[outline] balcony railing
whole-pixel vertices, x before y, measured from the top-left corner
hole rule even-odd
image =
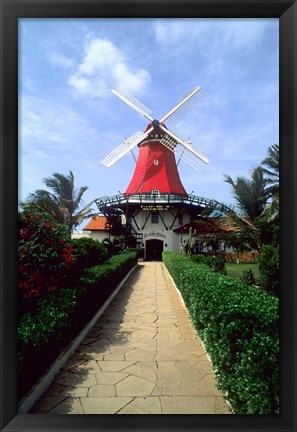
[[[220,213],[226,213],[229,209],[215,200],[197,196],[192,194],[185,195],[162,193],[140,193],[131,195],[121,194],[110,196],[106,196],[98,199],[96,202],[99,211],[110,209],[110,210],[122,208],[128,204],[151,205],[182,204],[188,206],[198,206],[215,210]]]

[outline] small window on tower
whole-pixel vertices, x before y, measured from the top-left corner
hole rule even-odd
[[[158,165],[159,160],[158,162],[158,160],[154,160],[154,165]]]
[[[151,217],[151,223],[156,224],[154,223],[158,223],[158,212],[152,212]]]

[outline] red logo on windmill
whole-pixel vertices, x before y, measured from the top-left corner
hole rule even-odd
[[[139,154],[135,170],[131,180],[125,192],[126,195],[132,195],[138,193],[161,193],[170,194],[187,195],[179,176],[175,155],[196,169],[200,169],[201,163],[206,164],[209,160],[199,152],[192,146],[190,141],[185,141],[181,139],[166,127],[164,122],[168,120],[170,123],[175,124],[193,107],[200,98],[201,93],[200,87],[196,87],[177,104],[159,121],[150,116],[151,111],[144,105],[132,96],[122,91],[116,90],[111,91],[150,122],[144,132],[137,132],[129,138],[124,141],[100,162],[109,167],[137,145],[139,146]]]

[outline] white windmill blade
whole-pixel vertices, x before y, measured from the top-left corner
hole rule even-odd
[[[101,161],[102,164],[108,167],[112,165],[123,156],[131,150],[144,139],[146,138],[153,129],[152,127],[148,129],[146,133],[141,132],[139,131],[132,135],[132,136],[125,140],[117,147],[102,160]]]
[[[166,140],[166,135],[169,135],[172,139],[186,148],[190,153],[194,154],[194,155],[205,163],[209,163],[209,159],[192,146],[190,143],[185,141],[181,139],[176,135],[168,129],[159,124],[160,129],[161,129],[165,132],[165,136],[162,138],[161,143],[163,143],[163,140]]]
[[[177,142],[173,139],[167,135],[162,138],[161,143],[170,150],[174,153],[182,160],[188,164],[193,168],[198,171],[205,165],[205,162],[201,159],[191,153],[183,147],[179,146]]]
[[[144,117],[151,122],[153,121],[152,117],[148,114],[152,113],[152,111],[134,97],[128,93],[122,90],[116,89],[112,89],[111,92],[117,96]]]
[[[167,120],[173,125],[177,124],[198,102],[204,94],[199,86],[197,86],[189,93],[168,112],[160,121],[160,123]]]

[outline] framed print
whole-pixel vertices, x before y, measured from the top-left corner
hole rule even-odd
[[[53,1],[1,0],[1,189],[0,193],[1,261],[1,368],[0,419],[1,431],[67,431],[188,431],[193,430],[292,431],[296,430],[296,322],[296,202],[297,130],[296,115],[297,93],[297,1],[194,1],[133,1],[69,0]],[[169,176],[161,173],[162,157],[151,147],[149,156],[144,154],[136,161],[133,150],[147,139],[160,140],[166,131],[171,140],[164,144],[168,152],[166,168],[174,169],[171,158],[175,151],[179,158],[195,168],[193,160],[184,158],[188,151],[205,163],[212,158],[232,175],[225,177],[225,187],[229,194],[234,177],[245,173],[248,161],[260,164],[266,154],[255,144],[257,139],[265,141],[266,148],[278,143],[268,141],[279,137],[280,155],[280,307],[280,413],[258,414],[198,414],[184,415],[180,413],[141,415],[92,414],[63,414],[19,413],[19,401],[17,324],[18,320],[17,292],[18,280],[18,205],[29,193],[40,188],[39,181],[44,177],[74,167],[76,172],[90,173],[86,182],[98,189],[100,212],[113,193],[117,200],[116,207],[123,210],[122,219],[126,221],[128,202],[121,202],[126,195],[142,194],[138,184],[147,182],[156,205],[147,207],[141,230],[141,244],[146,260],[158,260],[166,250],[184,251],[187,244],[182,229],[187,226],[186,212],[171,202],[170,210],[173,221],[170,229],[165,225],[164,208],[160,210],[160,196],[173,193],[161,190],[152,180],[141,177],[145,162],[151,157],[150,172],[158,173],[160,184],[170,184]],[[200,90],[199,84],[216,107],[214,116],[207,103],[199,128],[192,116],[176,133],[163,124],[179,109],[175,96],[165,88],[172,88],[182,97],[186,91],[193,89],[179,104],[185,104]],[[100,158],[108,164],[117,161],[130,151],[137,167],[132,177],[131,166],[120,160],[118,168],[98,174]],[[124,111],[123,101],[149,122],[145,131],[134,134],[139,127],[136,119]],[[213,168],[207,185],[212,204],[218,189],[218,174]],[[196,182],[196,176],[181,168],[187,189]],[[173,192],[182,196],[183,186],[175,170]],[[139,230],[138,216],[146,204],[141,200],[141,207],[129,217]],[[112,92],[121,100],[110,104],[107,94],[113,85],[118,87]],[[192,191],[189,195],[194,203],[206,194]],[[61,250],[66,263],[72,251],[63,244]],[[207,244],[209,255],[216,254],[220,247]],[[145,105],[146,100],[159,117],[156,121]],[[203,57],[205,62],[196,60],[195,68],[189,68],[190,60]],[[262,21],[272,36],[265,40]],[[141,102],[122,91],[122,86],[139,98]],[[195,248],[205,248],[204,243],[195,239]],[[226,115],[228,105],[233,104],[232,117]],[[77,223],[81,230],[93,229],[89,225]],[[203,182],[197,178],[197,189],[203,192]],[[177,220],[181,228],[174,233],[172,228]],[[244,147],[233,145],[240,137]],[[184,146],[179,154],[175,148],[178,143]],[[187,236],[193,237],[193,227],[188,228]],[[188,130],[193,136],[193,146],[190,138],[186,141]],[[44,98],[36,91],[37,87],[44,90]],[[164,109],[172,104],[177,104],[170,112]],[[217,44],[224,33],[224,45]],[[237,65],[232,61],[236,49]],[[245,121],[250,121],[250,128],[245,128]],[[87,194],[91,202],[96,197]],[[249,19],[254,25],[246,27]],[[223,194],[219,201],[226,202]],[[84,176],[77,181],[83,184]]]

